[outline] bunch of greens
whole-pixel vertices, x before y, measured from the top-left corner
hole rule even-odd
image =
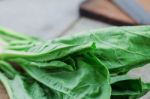
[[[150,26],[134,26],[130,27],[114,27],[102,29],[72,36],[67,36],[53,40],[49,41],[44,41],[16,33],[0,27],[0,81],[2,82],[6,89],[10,99],[136,99],[142,96],[147,93],[150,89],[150,84],[142,82],[140,78],[132,78],[127,76],[127,72],[134,68],[141,66],[150,62]]]

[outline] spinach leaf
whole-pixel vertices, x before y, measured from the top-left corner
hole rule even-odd
[[[150,84],[142,82],[141,79],[137,79],[129,77],[125,74],[132,69],[141,66],[150,62],[150,57],[149,53],[150,49],[150,26],[127,26],[125,27],[113,27],[92,31],[82,34],[67,36],[48,41],[43,41],[39,39],[34,38],[19,34],[3,28],[0,28],[0,80],[6,88],[10,98],[11,99],[74,99],[136,99],[146,94],[150,89]],[[11,63],[15,63],[21,71],[15,68]]]

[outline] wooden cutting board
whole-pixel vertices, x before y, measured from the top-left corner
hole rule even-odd
[[[135,24],[137,23],[125,14],[116,6],[111,2],[108,0],[87,0],[87,1],[81,4],[80,9],[80,15],[83,16],[84,16],[95,19],[106,22],[117,25],[126,24]]]
[[[130,17],[123,11],[110,0],[89,0],[85,1],[85,2],[81,4],[80,9],[80,14],[81,16],[85,16],[91,18],[102,21],[112,24],[117,25],[135,25],[138,23],[135,20]],[[150,12],[150,8],[149,3],[150,5],[150,0],[137,0],[138,4],[141,4],[139,5],[143,6],[144,10],[147,10],[145,11]]]
[[[0,84],[0,99],[9,99],[8,95],[7,94],[5,89],[1,83]]]

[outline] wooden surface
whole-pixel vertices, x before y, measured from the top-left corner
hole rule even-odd
[[[117,25],[132,25],[137,24],[136,22],[123,11],[117,6],[112,2],[110,1],[112,0],[87,0],[87,1],[82,4],[81,3],[80,12],[81,16],[84,16],[95,19],[106,22]],[[137,1],[145,10],[146,11],[150,13],[150,8],[149,3],[150,5],[150,0],[137,0]]]
[[[138,3],[142,6],[143,6],[143,7],[146,11],[150,13],[150,8],[149,3],[150,5],[150,0],[137,0]]]
[[[87,1],[82,4],[81,4],[80,8],[80,12],[81,16],[84,16],[99,20],[101,21],[102,19],[102,21],[117,25],[121,25],[124,24],[122,25],[132,24],[136,24],[136,22],[131,18],[127,15],[109,0],[87,0]]]
[[[9,99],[5,89],[1,83],[0,84],[0,99]]]

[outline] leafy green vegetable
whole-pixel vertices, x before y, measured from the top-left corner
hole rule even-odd
[[[149,53],[150,49],[150,26],[134,26],[130,27],[114,27],[102,29],[72,36],[67,36],[59,38],[49,41],[44,41],[34,38],[15,33],[6,29],[2,28],[0,30],[0,72],[0,80],[6,88],[9,95],[10,99],[70,99],[136,99],[142,96],[147,93],[150,89],[150,84],[142,82],[140,79],[135,79],[127,76],[127,72],[132,69],[141,66],[150,62],[150,57]]]

